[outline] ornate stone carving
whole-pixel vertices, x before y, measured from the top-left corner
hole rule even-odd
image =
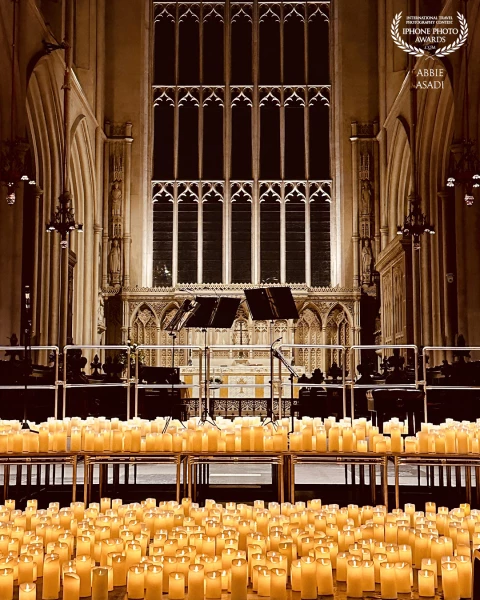
[[[372,282],[372,274],[373,256],[370,239],[368,237],[364,240],[361,257],[362,277],[362,284],[369,286]]]
[[[121,277],[121,258],[120,243],[117,238],[113,238],[111,242],[111,246],[110,251],[108,257],[108,265],[109,281],[110,285],[115,286],[120,285]]]

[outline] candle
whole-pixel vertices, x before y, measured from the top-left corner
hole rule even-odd
[[[421,570],[427,570],[431,571],[434,575],[434,583],[436,589],[438,586],[437,578],[438,574],[438,569],[437,562],[435,559],[429,558],[423,558],[422,561],[421,566]]]
[[[460,595],[459,581],[457,564],[453,562],[445,562],[441,565],[442,579],[442,584],[444,600],[460,600]]]
[[[143,567],[136,565],[129,568],[127,574],[127,597],[134,599],[144,599],[144,593],[145,571]]]
[[[434,575],[432,571],[422,570],[418,570],[418,588],[420,597],[433,597],[435,594],[435,588]]]
[[[108,600],[108,570],[103,567],[94,567],[92,570],[92,600]],[[143,598],[143,592],[141,597]]]
[[[63,600],[79,600],[80,594],[80,577],[76,573],[70,572],[65,572],[63,579]]]
[[[220,599],[222,591],[222,571],[213,571],[208,573],[207,573],[205,578],[206,582],[206,588],[205,597],[208,599]],[[191,592],[189,585],[189,597]],[[196,597],[201,598],[201,595]],[[192,598],[196,596],[192,596]]]
[[[247,584],[248,580],[247,571],[247,561],[244,559],[234,559],[231,563],[231,600],[247,600]]]
[[[172,600],[183,600],[185,597],[185,577],[183,573],[176,572],[172,572],[169,576],[169,588],[168,597]],[[143,598],[143,585],[142,587],[142,596],[134,596],[137,598]]]
[[[19,557],[18,568],[18,584],[33,582],[34,560],[33,556],[26,554]]]
[[[385,563],[380,564],[380,574],[381,596],[382,600],[389,599],[397,599],[397,588],[396,584],[395,571],[395,564],[393,563],[383,562]]]
[[[375,591],[375,573],[374,562],[371,560],[364,560],[362,563],[362,589],[364,592]]]
[[[92,561],[90,556],[84,555],[80,555],[82,556],[77,556],[75,562],[76,572],[80,579],[80,597],[87,597],[91,595],[91,575]]]
[[[362,562],[355,560],[349,560],[347,563],[347,571],[346,575],[347,579],[347,596],[358,598],[363,598],[362,567]]]
[[[271,578],[270,572],[268,568],[262,568],[258,573],[258,596],[268,597],[270,596]]]
[[[42,599],[58,599],[60,590],[60,569],[59,556],[56,554],[47,554],[44,559],[43,582]]]
[[[35,583],[22,583],[19,587],[19,600],[36,600],[36,587]]]
[[[306,556],[301,556],[301,599],[317,599],[316,566],[316,562],[314,557]]]
[[[460,598],[472,598],[472,564],[470,558],[465,556],[456,556],[455,559],[457,568],[459,584],[459,588]]]
[[[406,562],[395,562],[395,577],[397,592],[400,593],[406,593],[410,594],[411,590],[411,579],[412,573],[410,564]]]
[[[163,587],[163,569],[161,565],[148,565],[147,570],[145,574],[145,586],[146,590],[145,595],[145,600],[155,600],[162,597]]]
[[[320,559],[316,559],[316,579],[317,591],[318,595],[333,595],[333,584],[332,563],[330,559],[318,558]]]
[[[9,568],[2,568],[0,571],[0,598],[3,600],[13,600],[13,569]]]
[[[190,565],[188,571],[188,587],[189,595],[192,594],[192,597],[202,597],[204,593],[204,583],[205,569],[204,565],[200,564],[196,564],[194,565]]]

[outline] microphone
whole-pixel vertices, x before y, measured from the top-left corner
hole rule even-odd
[[[282,340],[283,338],[282,336],[278,338],[272,343],[274,344]]]

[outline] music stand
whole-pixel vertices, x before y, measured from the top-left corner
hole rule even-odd
[[[227,297],[196,297],[195,300],[197,304],[185,323],[185,327],[201,328],[204,335],[204,373],[205,377],[204,382],[205,404],[201,414],[199,423],[203,423],[208,422],[216,427],[218,427],[214,421],[210,411],[210,389],[208,379],[209,369],[208,358],[209,356],[207,342],[207,330],[216,328],[225,329],[231,328],[235,319],[241,301],[239,298]]]
[[[171,362],[172,372],[175,368],[175,341],[177,336],[176,333],[180,331],[184,326],[189,316],[189,313],[195,309],[193,302],[186,298],[178,310],[165,328],[169,333],[172,339],[172,355]],[[173,406],[175,405],[172,403],[171,410],[164,427],[163,433],[165,433],[172,418]],[[174,378],[172,378],[172,401],[174,398],[174,389],[175,387]],[[182,424],[185,429],[185,425],[182,422]]]
[[[275,425],[273,409],[274,395],[274,357],[276,351],[279,354],[274,348],[274,344],[282,339],[281,337],[272,342],[273,334],[273,324],[275,320],[298,319],[299,317],[290,287],[268,287],[266,288],[244,289],[248,306],[253,320],[270,321],[270,398],[267,407],[267,415],[263,423],[264,424],[271,422]],[[291,367],[289,364],[288,368],[290,372]]]

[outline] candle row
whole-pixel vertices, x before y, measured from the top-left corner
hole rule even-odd
[[[294,431],[290,433],[290,420],[283,419],[275,424],[262,425],[259,417],[229,419],[218,418],[215,425],[199,423],[194,419],[187,420],[185,426],[176,420],[169,424],[162,418],[149,421],[137,418],[127,422],[100,418],[83,420],[75,418],[59,421],[52,419],[38,426],[38,432],[22,430],[20,422],[0,421],[0,453],[73,452],[240,452],[285,451],[330,452],[395,453],[480,454],[480,425],[476,423],[448,421],[437,427],[425,422],[416,436],[404,437],[405,424],[395,419],[384,424],[384,433],[365,419],[343,419],[338,422],[332,417],[324,420],[308,418],[294,421]]]
[[[209,499],[202,508],[187,498],[180,502],[161,502],[157,507],[155,499],[124,505],[121,499],[102,498],[100,503],[75,502],[64,508],[52,502],[46,510],[39,510],[36,501],[29,500],[24,511],[16,509],[13,500],[0,507],[0,599],[11,600],[14,580],[22,586],[23,600],[34,597],[34,585],[38,578],[43,577],[43,599],[57,599],[63,582],[63,599],[71,600],[92,595],[92,600],[104,600],[113,587],[126,585],[128,598],[153,598],[163,591],[172,598],[183,599],[187,588],[192,597],[218,598],[223,590],[231,591],[233,600],[245,600],[249,584],[260,595],[283,600],[288,585],[306,599],[332,593],[334,579],[347,582],[347,594],[355,597],[372,590],[371,585],[380,584],[382,598],[396,598],[396,594],[411,590],[413,569],[419,569],[418,583],[422,590],[431,590],[430,572],[441,578],[446,600],[470,597],[471,551],[480,543],[480,513],[465,503],[452,510],[429,502],[421,512],[412,503],[388,513],[385,507],[322,505],[320,500],[282,504],[257,501],[252,506],[230,502],[224,506]]]

